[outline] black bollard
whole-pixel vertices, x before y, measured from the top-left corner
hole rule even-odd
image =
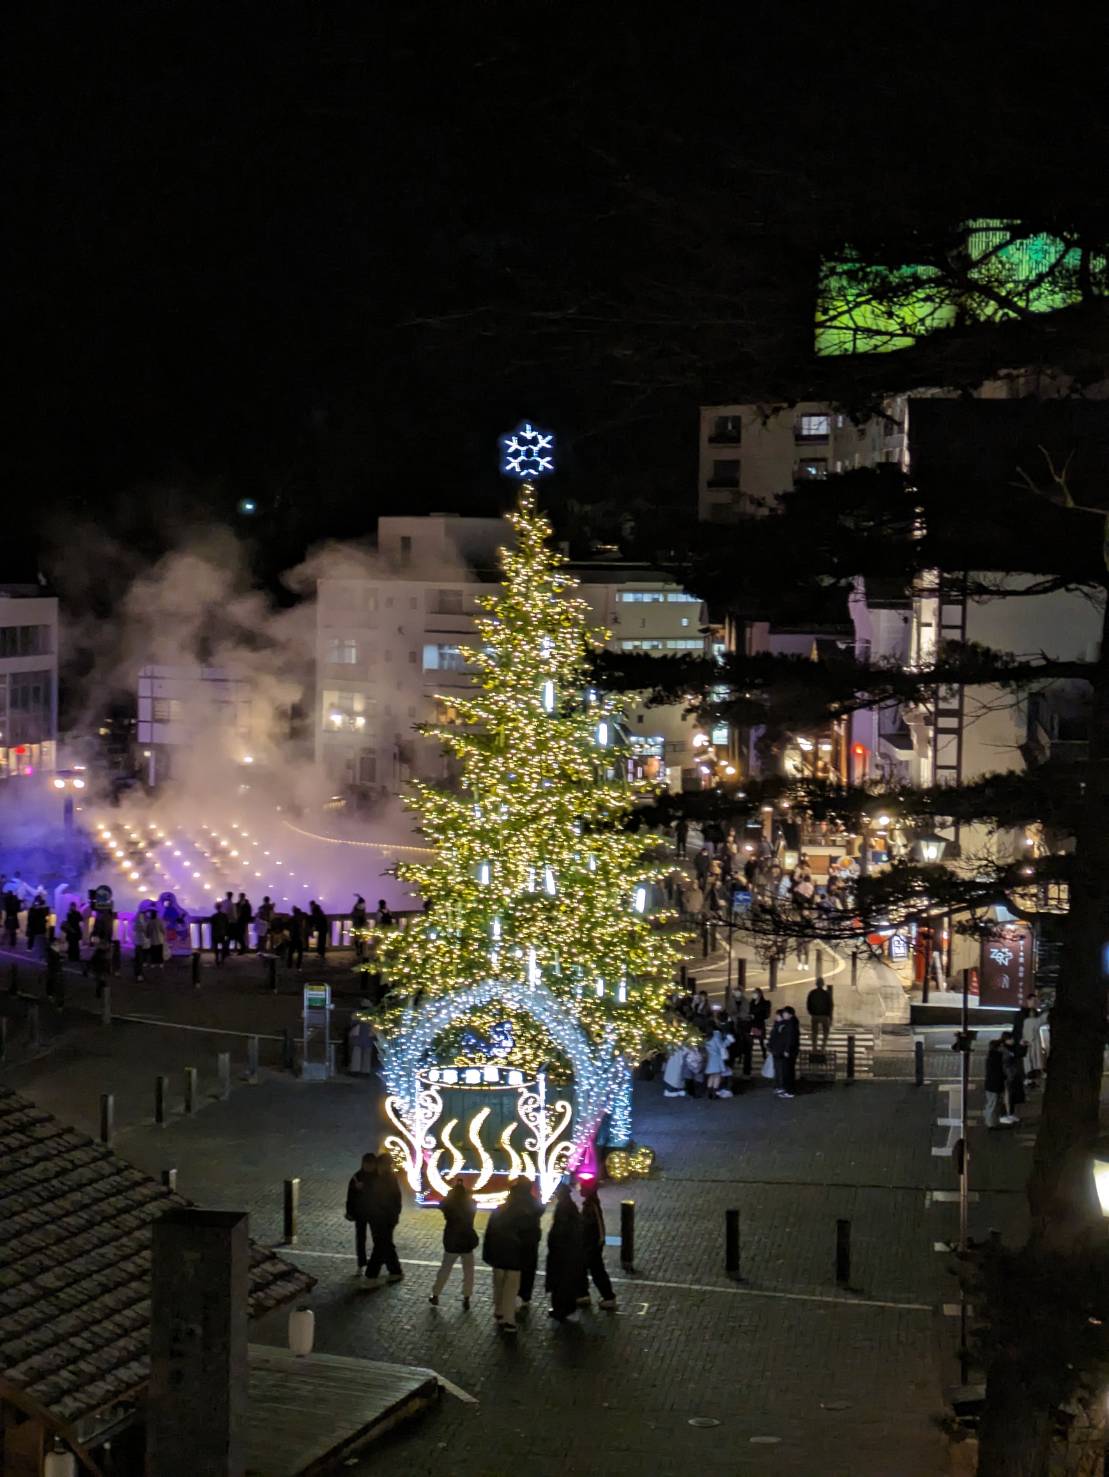
[[[201,955],[199,951],[194,951],[191,957],[191,981],[194,988],[199,990],[201,982]]]
[[[254,1085],[258,1083],[259,1067],[259,1038],[255,1035],[247,1038],[247,1080],[249,1084]]]
[[[107,983],[103,984],[101,996],[101,1019],[103,1025],[111,1025],[112,1018],[111,1001],[111,986]]]
[[[857,952],[853,950],[851,954],[851,958],[850,963],[851,967],[850,980],[851,988],[854,990],[858,988],[857,978],[858,976],[858,956]]]
[[[768,961],[768,992],[775,992],[777,984],[779,965],[779,959],[777,954],[773,954]]]
[[[736,989],[745,993],[747,986],[747,968],[748,962],[745,956],[739,956],[736,960]]]
[[[283,1213],[283,1245],[294,1246],[297,1240],[297,1232],[299,1205],[300,1179],[297,1177],[284,1180]]]
[[[628,1273],[635,1273],[635,1200],[622,1200],[620,1208],[620,1259],[622,1269]]]
[[[177,1184],[177,1168],[170,1168],[161,1170],[161,1184],[171,1192],[176,1192]]]
[[[160,1075],[156,1077],[155,1092],[155,1125],[164,1126],[167,1121],[168,1094],[169,1090],[169,1077]]]
[[[40,1040],[40,1028],[39,1005],[37,1001],[32,1001],[28,1006],[27,1018],[28,1042],[31,1047],[38,1047]]]
[[[836,1219],[835,1277],[837,1285],[844,1287],[849,1286],[851,1278],[851,1221],[846,1219]]]
[[[276,955],[271,955],[267,961],[267,971],[269,988],[271,993],[277,995],[277,959]]]
[[[849,1033],[847,1037],[847,1045],[846,1076],[848,1080],[854,1080],[856,1073],[856,1038],[853,1033]]]
[[[924,1050],[924,1042],[918,1039],[914,1044],[915,1085],[919,1087],[924,1085],[925,1077]]]
[[[740,1273],[741,1264],[740,1257],[740,1214],[738,1209],[727,1209],[725,1213],[725,1267],[726,1275],[733,1280],[741,1280]]]
[[[222,1052],[217,1054],[217,1072],[219,1087],[219,1096],[221,1100],[227,1100],[231,1093],[231,1079],[230,1052]]]
[[[114,1132],[114,1098],[112,1094],[102,1094],[100,1098],[100,1122],[99,1131],[100,1141],[107,1146],[112,1143]]]
[[[197,1100],[197,1069],[193,1067],[185,1068],[184,1111],[187,1116],[195,1112]]]
[[[122,954],[120,941],[114,938],[111,943],[111,973],[115,976],[121,975],[122,965]]]
[[[9,988],[8,992],[13,995],[19,993],[19,983],[18,966],[13,962],[10,967],[9,976]]]
[[[282,1033],[282,1065],[285,1070],[291,1071],[295,1070],[295,1059],[293,1043],[287,1026]]]
[[[816,977],[823,977],[823,953],[822,949],[818,947],[815,951],[815,973]]]

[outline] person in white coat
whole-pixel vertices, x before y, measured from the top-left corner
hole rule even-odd
[[[663,1073],[664,1095],[671,1098],[686,1096],[685,1087],[685,1062],[686,1052],[684,1046],[679,1045],[672,1050],[667,1059]]]
[[[727,1057],[729,1045],[734,1041],[733,1037],[725,1033],[721,1020],[717,1016],[711,1033],[706,1042],[706,1073],[709,1098],[732,1096],[731,1091],[721,1087],[721,1081],[727,1070]]]

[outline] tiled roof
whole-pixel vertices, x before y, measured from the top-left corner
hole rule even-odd
[[[0,1086],[0,1390],[18,1391],[22,1400],[59,1425],[69,1426],[104,1406],[137,1397],[148,1380],[152,1222],[171,1206],[189,1204],[106,1148],[64,1124],[9,1089]],[[250,1317],[254,1318],[311,1288],[314,1280],[269,1250],[251,1242]]]

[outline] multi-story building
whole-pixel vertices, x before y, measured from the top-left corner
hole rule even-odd
[[[137,737],[147,783],[154,785],[174,777],[184,756],[198,753],[223,765],[229,762],[251,765],[255,762],[256,733],[252,683],[247,674],[196,665],[145,665],[138,674]]]
[[[378,567],[372,576],[321,579],[318,584],[316,758],[336,786],[396,792],[409,777],[438,778],[446,774],[446,760],[436,743],[417,734],[415,725],[449,715],[450,699],[469,690],[471,679],[462,651],[474,642],[478,598],[493,592],[497,582],[496,549],[511,539],[505,521],[434,514],[426,517],[385,517],[378,521]],[[700,602],[657,571],[601,560],[570,567],[599,627],[608,630],[612,649],[669,653],[705,650]],[[696,783],[694,724],[675,708],[631,708],[625,716],[634,747],[642,756],[646,773],[664,775],[672,786]]]
[[[0,778],[52,770],[56,767],[58,681],[57,677],[58,607],[56,598],[43,594],[39,586],[0,585]]]

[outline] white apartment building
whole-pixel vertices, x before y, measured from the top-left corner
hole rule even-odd
[[[476,599],[492,592],[497,582],[496,549],[512,539],[505,521],[434,514],[426,517],[383,517],[378,526],[378,570],[373,577],[323,579],[318,582],[316,759],[336,787],[380,787],[395,794],[408,778],[443,778],[447,762],[435,742],[416,734],[415,725],[447,716],[452,695],[466,693],[471,681],[461,650],[474,642]],[[613,649],[672,652],[704,650],[701,603],[655,571],[599,561],[571,567],[598,626],[610,630]],[[633,708],[625,715],[631,739],[650,772],[664,773],[672,787],[694,782],[693,723],[675,708]]]
[[[137,735],[147,782],[152,785],[172,778],[184,755],[197,752],[221,763],[227,761],[253,765],[255,740],[252,683],[245,674],[195,665],[146,665],[139,671],[137,699]]]
[[[0,779],[56,769],[58,683],[57,678],[58,600],[42,594],[38,586],[0,586]]]

